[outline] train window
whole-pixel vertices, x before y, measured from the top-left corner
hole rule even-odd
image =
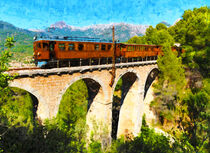
[[[108,45],[108,50],[110,50],[112,46],[113,45]]]
[[[133,49],[133,47],[132,46],[128,46],[128,51],[132,51]]]
[[[63,43],[59,43],[59,46],[58,46],[61,51],[65,51],[65,44]]]
[[[54,43],[53,41],[49,43],[49,48],[52,53],[54,50],[55,45],[54,47],[55,43],[55,41]]]
[[[84,46],[83,44],[79,44],[78,46],[78,50],[81,50],[79,51],[83,50]]]
[[[68,49],[69,50],[74,50],[74,44],[69,44]]]
[[[102,44],[101,49],[102,50],[106,50],[106,45]]]
[[[99,50],[99,44],[95,44],[95,50]]]
[[[39,48],[41,48],[41,43],[38,43],[37,46]]]
[[[43,50],[48,50],[48,46],[49,47],[47,43],[43,43]]]

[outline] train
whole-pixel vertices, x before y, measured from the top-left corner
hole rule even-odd
[[[117,63],[136,62],[141,61],[152,60],[156,60],[158,56],[163,54],[161,45],[150,45],[130,44],[103,40],[98,38],[80,37],[60,37],[56,36],[49,38],[34,38],[34,41],[33,45],[34,53],[33,55],[35,63],[38,67],[45,68],[66,67],[91,65],[110,64],[114,62]],[[171,48],[173,51],[177,50],[176,46]]]

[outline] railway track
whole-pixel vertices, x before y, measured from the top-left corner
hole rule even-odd
[[[26,67],[24,68],[14,68],[7,70],[9,71],[13,71],[26,70],[33,70],[40,69],[42,68],[36,67],[27,67],[29,68]]]

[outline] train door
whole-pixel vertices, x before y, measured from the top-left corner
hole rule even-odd
[[[55,53],[55,43],[57,42],[51,41],[49,43],[50,57],[50,59],[55,59],[56,58]]]

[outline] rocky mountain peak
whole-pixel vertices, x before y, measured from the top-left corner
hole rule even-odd
[[[60,28],[61,29],[66,28],[70,28],[69,24],[68,26],[64,21],[59,21],[55,23],[50,26],[52,28]]]

